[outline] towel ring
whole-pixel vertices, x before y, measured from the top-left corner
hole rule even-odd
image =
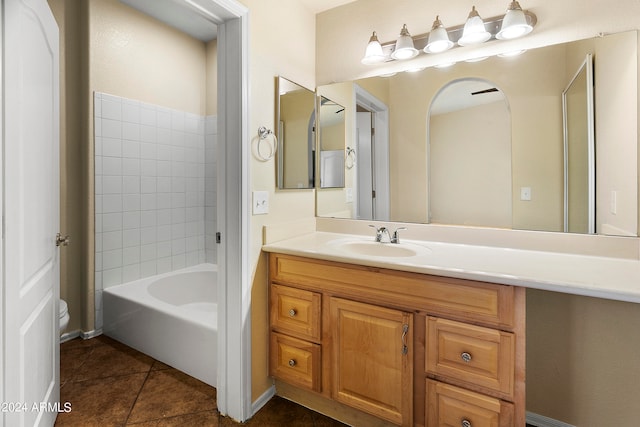
[[[264,162],[271,160],[275,155],[277,151],[277,138],[273,131],[261,125],[258,130],[258,139],[256,147],[256,157],[260,160]],[[264,141],[269,148],[268,154],[265,156],[262,154],[261,147],[263,144]],[[273,140],[270,144],[267,140],[267,139],[271,135]]]
[[[346,159],[345,164],[347,169],[352,169],[356,162],[356,154],[355,149],[354,149],[350,147],[346,147]]]

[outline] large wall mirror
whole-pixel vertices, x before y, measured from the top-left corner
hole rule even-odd
[[[314,92],[282,77],[277,77],[276,93],[277,110],[276,127],[276,134],[278,142],[277,157],[277,184],[279,189],[300,189],[313,188],[315,179],[315,96]]]
[[[595,233],[637,236],[638,226],[638,150],[638,82],[637,31],[632,31],[529,50],[518,56],[489,58],[480,62],[462,62],[447,68],[428,68],[418,72],[396,74],[392,76],[369,78],[320,87],[324,93],[342,91],[341,103],[345,108],[347,146],[356,146],[356,112],[361,108],[354,93],[365,92],[386,106],[388,113],[388,176],[378,177],[389,182],[389,220],[405,222],[460,224],[528,230],[564,232],[565,228],[563,94],[588,54],[593,56],[595,115]],[[511,138],[494,156],[485,148],[477,159],[466,167],[450,146],[444,146],[430,130],[440,132],[437,121],[443,121],[443,114],[434,114],[435,99],[456,81],[485,82],[487,86],[472,92],[490,91],[476,96],[501,95],[505,101],[499,112],[495,112],[483,119],[471,115],[473,107],[456,113],[467,118],[452,119],[471,133],[457,138],[476,138],[470,123],[477,127],[509,113],[498,130]],[[510,171],[502,166],[502,181],[498,184],[511,198],[500,210],[511,214],[498,222],[487,222],[479,215],[473,215],[473,208],[484,205],[490,210],[494,202],[474,192],[472,185],[494,171],[499,156],[501,165],[506,165],[505,158],[510,159]],[[317,194],[317,216],[357,218],[356,211],[346,200],[357,200],[358,182],[346,180],[343,197],[330,198]],[[447,195],[461,197],[459,208],[450,207],[446,219],[439,220],[439,199],[447,199]],[[468,195],[458,195],[449,187],[458,180]],[[430,186],[441,186],[440,195],[430,193]],[[448,159],[435,160],[444,147]]]

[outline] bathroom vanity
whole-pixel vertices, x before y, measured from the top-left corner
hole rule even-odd
[[[596,296],[621,297],[628,301],[638,301],[638,260],[441,242],[410,240],[398,245],[375,243],[371,236],[315,232],[265,245],[263,249],[269,253],[270,373],[275,379],[278,394],[353,425],[400,425],[525,426],[525,412],[525,293],[527,287]],[[605,279],[606,274],[617,276],[614,281]]]
[[[275,378],[365,412],[397,425],[436,425],[442,419],[458,419],[471,425],[524,425],[524,353],[525,339],[524,316],[525,308],[524,289],[511,286],[448,278],[272,253],[270,257],[270,320],[271,324],[270,371]]]

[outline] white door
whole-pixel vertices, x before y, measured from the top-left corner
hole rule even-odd
[[[3,0],[2,35],[4,101],[2,105],[4,159],[2,176],[4,193],[2,199],[4,215],[2,270],[3,279],[2,324],[2,393],[0,400],[6,406],[0,414],[4,427],[53,426],[57,412],[56,404],[59,400],[59,338],[58,327],[59,259],[55,243],[59,222],[59,89],[58,27],[45,0]]]

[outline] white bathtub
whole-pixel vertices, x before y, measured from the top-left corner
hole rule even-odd
[[[103,289],[103,333],[158,360],[182,371],[216,388],[217,380],[217,271],[215,264],[203,264],[196,266]]]

